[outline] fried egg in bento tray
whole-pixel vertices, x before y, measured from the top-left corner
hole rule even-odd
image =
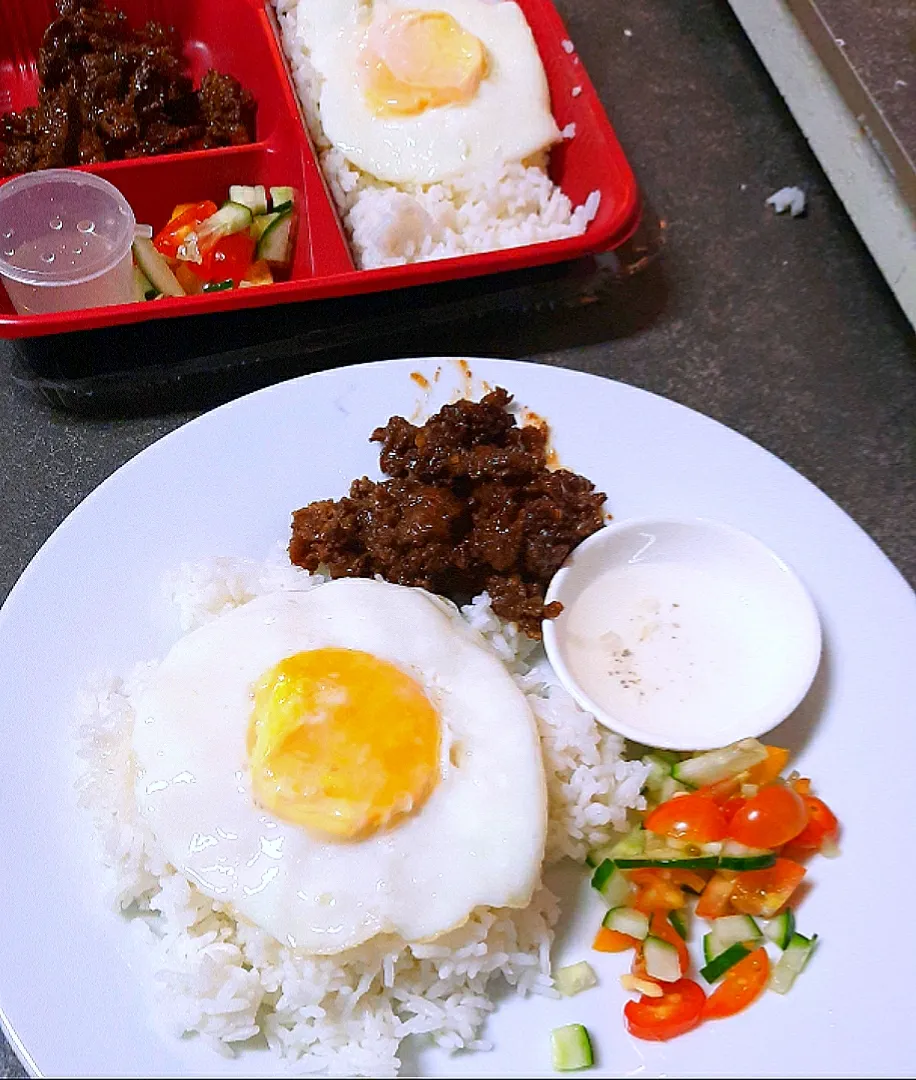
[[[316,39],[310,60],[324,81],[319,99],[322,122],[327,138],[355,165],[384,182],[427,184],[477,169],[529,159],[559,140],[560,134],[551,112],[547,79],[530,29],[518,5],[507,0],[329,0],[308,13]]]
[[[449,604],[423,591],[371,580],[339,579],[306,591],[266,594],[182,638],[155,672],[137,704],[134,740],[137,802],[169,861],[208,895],[302,952],[329,955],[388,932],[411,942],[428,939],[463,924],[477,906],[525,907],[538,883],[546,833],[545,781],[535,722],[525,698],[499,659]]]

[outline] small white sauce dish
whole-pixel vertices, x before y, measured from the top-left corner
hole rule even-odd
[[[674,750],[705,750],[764,734],[785,719],[801,703],[817,672],[823,642],[816,607],[798,577],[776,554],[751,535],[723,523],[699,518],[622,521],[605,527],[580,544],[552,580],[545,599],[563,603],[562,614],[543,623],[544,648],[559,679],[580,705],[607,727],[639,743]]]

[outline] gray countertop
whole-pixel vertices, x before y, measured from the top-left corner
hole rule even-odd
[[[724,0],[562,0],[557,4],[653,206],[666,224],[667,249],[663,260],[616,291],[612,299],[554,319],[517,326],[475,325],[442,341],[437,351],[516,356],[597,373],[660,393],[721,421],[767,447],[823,489],[874,537],[911,583],[916,583],[916,367],[913,335]],[[76,504],[129,457],[187,419],[187,414],[116,420],[82,420],[48,408],[8,377],[8,345],[0,343],[0,594],[3,598],[43,541]],[[784,185],[801,185],[810,197],[807,216],[778,218],[764,203],[767,196]],[[8,1048],[0,1043],[0,1077],[24,1075]]]

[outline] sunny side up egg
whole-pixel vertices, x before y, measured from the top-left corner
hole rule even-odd
[[[547,79],[530,29],[518,5],[508,0],[317,0],[314,14],[307,12],[315,42],[310,59],[323,81],[319,102],[323,127],[329,140],[357,167],[385,182],[427,184],[495,165],[523,161],[548,148],[561,137],[551,112]]]
[[[499,659],[448,603],[420,590],[367,580],[341,579],[305,591],[270,594],[237,608],[179,640],[138,696],[133,741],[138,808],[170,862],[207,894],[293,947],[312,954],[333,954],[385,933],[410,941],[428,940],[464,923],[476,906],[526,907],[539,880],[546,833],[546,790],[536,725],[527,702]]]

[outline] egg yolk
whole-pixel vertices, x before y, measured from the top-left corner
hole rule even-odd
[[[255,686],[247,747],[255,802],[276,816],[337,840],[358,839],[384,828],[396,819],[417,809],[433,790],[439,777],[440,725],[438,714],[417,682],[393,664],[361,651],[338,648],[321,648],[289,656],[266,673]]]
[[[450,14],[434,11],[405,10],[397,12],[383,22],[371,28],[364,54],[365,73],[364,90],[367,101],[377,115],[416,115],[428,109],[471,100],[487,72],[487,56],[483,43],[464,29]]]

